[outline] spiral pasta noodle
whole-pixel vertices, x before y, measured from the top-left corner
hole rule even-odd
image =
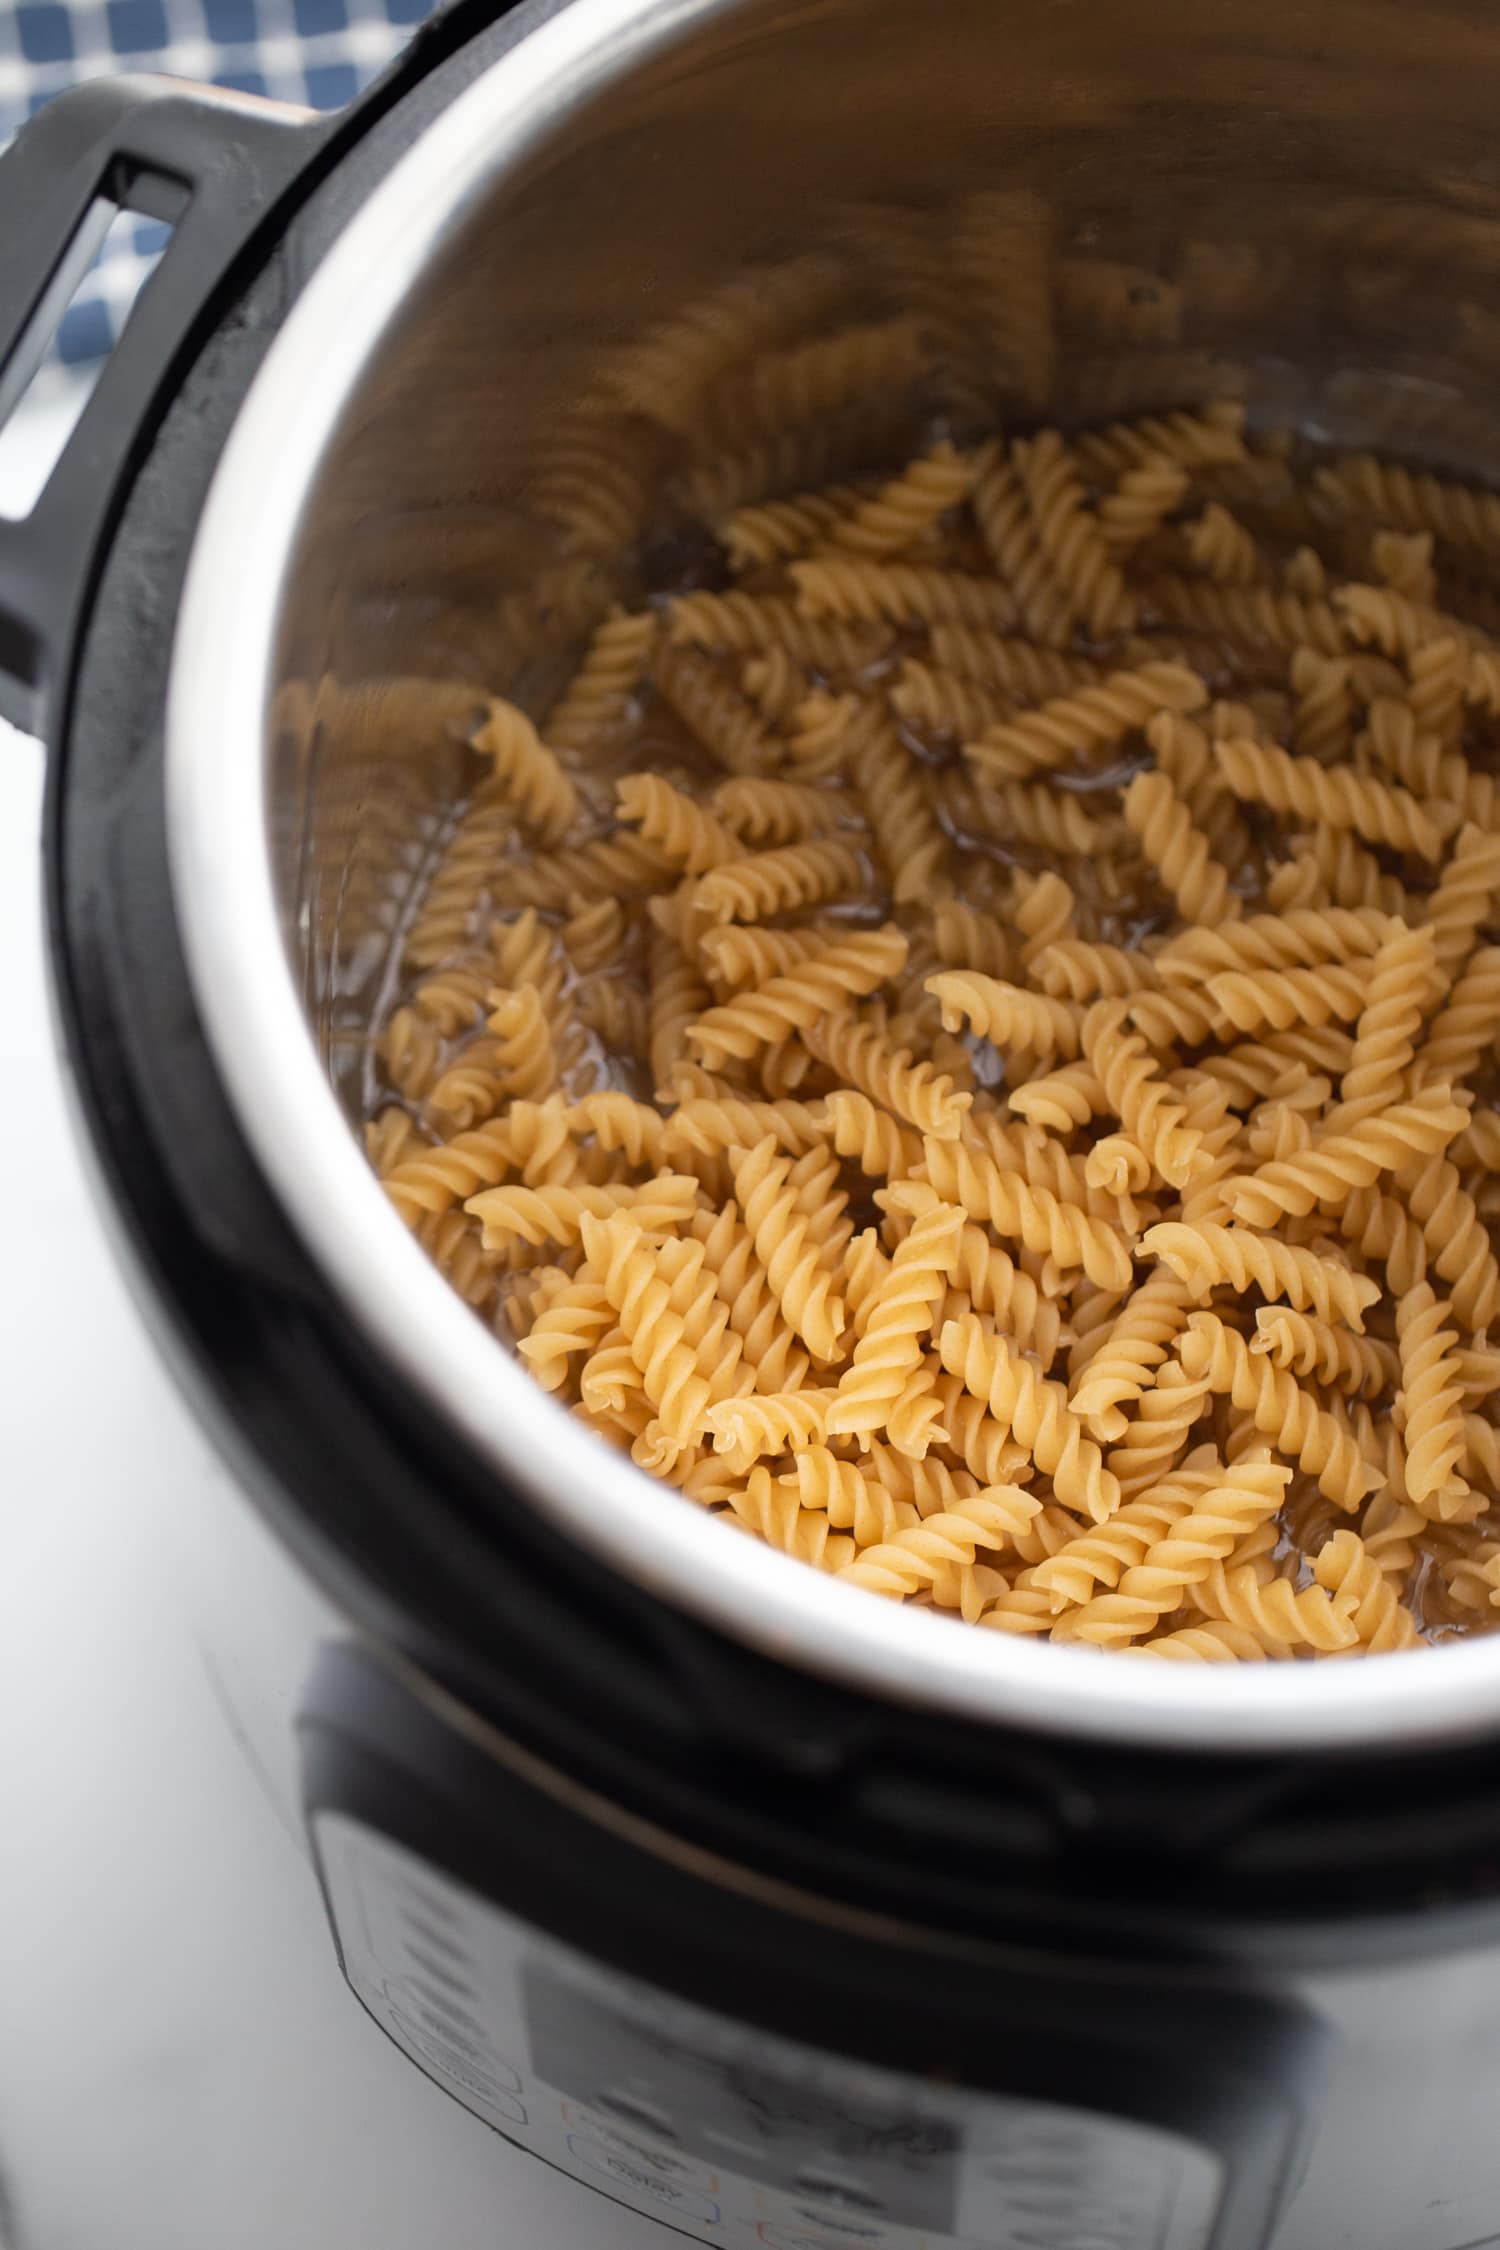
[[[712,809],[742,840],[774,846],[802,842],[850,823],[857,816],[850,799],[812,785],[765,777],[737,777],[721,783],[712,794]]]
[[[1211,501],[1186,529],[1187,550],[1194,565],[1218,584],[1229,586],[1253,586],[1260,572],[1261,560],[1257,542],[1222,504]]]
[[[570,1360],[592,1355],[616,1324],[616,1311],[603,1285],[593,1280],[575,1280],[542,1310],[533,1309],[518,1345],[519,1353],[534,1376],[548,1391],[556,1391],[568,1381]]]
[[[977,1314],[945,1323],[939,1339],[939,1355],[944,1368],[1028,1449],[1038,1467],[1050,1477],[1059,1502],[1096,1522],[1104,1520],[1120,1504],[1119,1486],[1069,1407],[1065,1390],[1041,1377],[1031,1363],[1015,1354],[1001,1336],[986,1333]]]
[[[934,1200],[930,1208],[916,1217],[910,1232],[897,1247],[867,1309],[860,1338],[840,1380],[824,1426],[834,1436],[865,1436],[890,1425],[892,1412],[908,1377],[923,1362],[923,1343],[946,1291],[964,1221],[961,1210]]]
[[[842,1580],[878,1593],[902,1596],[924,1583],[931,1585],[945,1568],[972,1563],[977,1550],[1000,1548],[1035,1515],[1041,1503],[1018,1487],[992,1486],[982,1493],[955,1502],[951,1508],[929,1516],[918,1525],[895,1533],[887,1540],[864,1548],[839,1570]]]
[[[504,1185],[480,1191],[465,1202],[465,1209],[481,1222],[485,1248],[504,1251],[519,1242],[535,1247],[548,1243],[567,1245],[581,1241],[584,1219],[603,1219],[619,1211],[629,1211],[638,1231],[667,1234],[688,1217],[698,1189],[695,1179],[665,1173],[643,1187],[629,1184],[601,1188],[584,1183],[549,1186]]]
[[[1268,915],[1253,915],[1231,926],[1173,936],[1155,957],[1158,976],[1167,984],[1194,984],[1212,973],[1345,963],[1375,954],[1388,934],[1388,917],[1383,911],[1372,909],[1304,908]]]
[[[1354,718],[1354,691],[1349,665],[1344,657],[1319,657],[1317,648],[1297,648],[1291,658],[1291,685],[1297,699],[1291,722],[1291,739],[1300,758],[1316,758],[1318,765],[1333,765],[1349,754]]]
[[[1078,1268],[1100,1287],[1127,1287],[1132,1265],[1119,1230],[1043,1185],[1035,1185],[982,1150],[928,1136],[925,1149],[925,1169],[929,1180],[944,1200],[958,1203],[969,1215],[1035,1255],[1051,1260],[1060,1271]]]
[[[1341,1126],[1391,1107],[1399,1097],[1414,1058],[1417,1038],[1427,1011],[1436,964],[1436,947],[1430,925],[1411,930],[1398,922],[1375,958],[1357,1024],[1354,1048],[1341,1083],[1337,1117]]]
[[[1087,754],[1112,749],[1162,710],[1193,711],[1209,700],[1201,679],[1181,665],[1163,662],[1114,673],[1104,679],[1044,703],[1038,710],[989,728],[968,748],[976,771],[984,778],[1018,779],[1067,765]]]
[[[693,905],[708,917],[724,922],[755,920],[829,902],[863,887],[866,869],[860,852],[850,844],[829,840],[800,843],[745,856],[698,879],[693,894]]]
[[[1256,1310],[1256,1335],[1250,1340],[1252,1351],[1265,1352],[1278,1367],[1351,1395],[1375,1398],[1399,1381],[1399,1358],[1391,1345],[1284,1306],[1262,1306]]]
[[[855,729],[849,751],[849,768],[861,796],[875,842],[886,863],[892,897],[899,905],[946,891],[947,839],[936,818],[922,778],[894,727],[878,718]]]
[[[973,493],[973,510],[976,527],[999,580],[1009,588],[1029,642],[1058,647],[1066,637],[1067,599],[1050,568],[1014,450],[995,440],[981,451]]]
[[[496,780],[504,788],[520,819],[542,845],[559,843],[575,819],[578,803],[576,788],[552,749],[542,742],[530,720],[518,708],[502,699],[492,699],[487,718],[474,737],[475,746],[492,757]]]
[[[939,670],[914,658],[906,658],[890,695],[891,707],[901,720],[964,740],[1011,716],[1014,706],[1010,696],[954,671]]]
[[[1084,499],[1084,490],[1066,444],[1056,431],[1047,431],[1015,448],[1016,465],[1035,526],[1038,543],[1064,596],[1067,615],[1076,616],[1089,636],[1096,639],[1127,629],[1134,622],[1135,604]]]
[[[1450,1099],[1445,1088],[1433,1086],[1408,1102],[1395,1104],[1377,1116],[1361,1118],[1346,1129],[1335,1129],[1315,1147],[1289,1159],[1271,1161],[1233,1183],[1229,1197],[1236,1217],[1254,1227],[1276,1225],[1284,1214],[1304,1218],[1318,1202],[1334,1207],[1356,1189],[1370,1186],[1382,1173],[1398,1171],[1415,1158],[1432,1156],[1446,1146],[1468,1120],[1466,1107]]]
[[[1361,1638],[1357,1627],[1320,1584],[1300,1589],[1283,1577],[1262,1578],[1250,1562],[1232,1568],[1215,1561],[1194,1587],[1194,1601],[1207,1618],[1252,1634],[1270,1656],[1284,1656],[1303,1648],[1329,1654],[1349,1649]]]
[[[844,1088],[829,1095],[824,1105],[824,1121],[836,1154],[857,1164],[865,1174],[886,1179],[899,1178],[919,1168],[923,1160],[921,1135],[856,1089]]]
[[[755,989],[702,1014],[687,1027],[687,1043],[712,1070],[732,1057],[744,1061],[759,1047],[784,1041],[793,1030],[804,1029],[895,976],[905,961],[908,941],[900,930],[890,926],[884,930],[857,934],[830,944]]]
[[[798,1450],[787,1481],[795,1483],[804,1507],[822,1509],[836,1527],[851,1532],[860,1553],[916,1527],[919,1517],[914,1502],[896,1495],[852,1461],[840,1459],[826,1446],[814,1444]]]
[[[638,825],[641,836],[687,874],[698,875],[741,857],[740,839],[702,805],[658,776],[641,774],[624,777],[617,785],[617,799],[622,820]]]
[[[644,678],[660,623],[652,614],[630,614],[616,609],[598,626],[584,658],[545,722],[546,737],[556,752],[576,754],[590,750],[621,727],[628,718],[631,700]]]
[[[405,962],[418,969],[434,968],[468,946],[476,935],[475,922],[489,892],[494,871],[516,834],[516,816],[509,803],[481,794],[455,824],[440,860],[430,876],[405,943]]]
[[[901,562],[875,562],[827,554],[790,565],[790,574],[802,612],[808,619],[870,624],[932,624],[942,621],[1001,633],[1016,622],[1015,602],[1009,592],[996,581],[956,569]]]
[[[1126,1570],[1141,1562],[1169,1527],[1188,1514],[1195,1498],[1213,1488],[1213,1471],[1189,1470],[1163,1480],[1148,1498],[1125,1504],[1104,1523],[1072,1537],[1053,1554],[1028,1567],[1016,1580],[1017,1590],[1046,1594],[1055,1613],[1090,1600],[1097,1587],[1115,1588]]]
[[[1259,803],[1276,812],[1355,831],[1368,842],[1435,861],[1441,857],[1444,835],[1457,822],[1454,808],[1440,807],[1441,820],[1400,785],[1384,783],[1346,768],[1328,768],[1268,744],[1242,740],[1222,742],[1217,746],[1218,763],[1228,785],[1240,800]]]
[[[803,667],[829,673],[858,672],[879,660],[890,645],[891,629],[807,616],[789,596],[754,595],[737,589],[722,593],[692,593],[673,600],[667,612],[668,641],[697,650],[746,656],[782,652]]]
[[[852,1536],[836,1534],[826,1511],[805,1508],[800,1486],[794,1478],[776,1478],[762,1462],[756,1464],[745,1481],[736,1480],[725,1486],[727,1501],[734,1514],[771,1546],[815,1567],[836,1571],[853,1559],[856,1551]]]
[[[1082,433],[1075,441],[1075,452],[1084,473],[1103,478],[1116,478],[1138,465],[1159,457],[1189,471],[1239,464],[1248,459],[1243,441],[1244,409],[1235,401],[1216,402],[1200,413],[1182,412],[1144,418]]]
[[[1161,456],[1124,470],[1100,501],[1097,513],[1100,538],[1117,561],[1145,543],[1181,505],[1189,489],[1190,479],[1183,466]]]
[[[1460,1470],[1466,1451],[1462,1401],[1462,1386],[1454,1354],[1458,1332],[1447,1325],[1451,1308],[1421,1281],[1402,1296],[1397,1322],[1401,1375],[1400,1399],[1404,1425],[1406,1495],[1422,1515],[1448,1522],[1464,1514],[1471,1500],[1470,1488]]]
[[[735,1192],[771,1291],[789,1327],[805,1342],[815,1358],[825,1363],[834,1359],[845,1322],[844,1306],[834,1291],[832,1276],[822,1267],[808,1215],[798,1210],[796,1194],[789,1181],[791,1159],[777,1153],[774,1137],[768,1136],[753,1149],[736,1152],[733,1161]]]
[[[1361,1647],[1375,1654],[1414,1646],[1418,1637],[1415,1622],[1401,1604],[1387,1575],[1382,1571],[1370,1547],[1351,1529],[1337,1531],[1316,1556],[1313,1567],[1318,1586],[1328,1595],[1336,1612],[1347,1618]]]
[[[829,526],[828,546],[873,558],[899,555],[918,545],[940,517],[963,500],[973,479],[973,465],[946,440]]]
[[[869,496],[860,484],[848,484],[738,508],[720,522],[717,532],[735,568],[742,570],[766,566],[803,554],[828,538],[842,520],[862,505]]]
[[[1399,531],[1432,534],[1438,541],[1485,555],[1500,541],[1500,503],[1490,494],[1364,454],[1321,466],[1313,472],[1312,488],[1319,501],[1335,515],[1360,517]]]
[[[1108,1112],[1108,1097],[1091,1065],[1079,1061],[1018,1086],[1011,1098],[1011,1108],[1030,1124],[1063,1135]]]
[[[955,1086],[951,1076],[893,1043],[877,1022],[849,1015],[823,1018],[804,1035],[812,1054],[867,1098],[926,1135],[956,1139],[973,1097]]]
[[[1022,1048],[1035,1053],[1073,1058],[1079,1053],[1079,1016],[1068,1002],[1033,993],[1011,984],[973,972],[950,971],[937,974],[926,981],[926,989],[939,1003],[945,1028],[952,1033],[967,1023],[977,1035],[1002,1048]]]
[[[1182,628],[1252,650],[1289,651],[1308,645],[1321,654],[1336,657],[1345,652],[1344,628],[1339,614],[1330,602],[1273,586],[1229,587],[1200,577],[1163,574],[1144,583],[1141,590],[1142,613],[1172,628]]]
[[[1153,1371],[1166,1359],[1170,1345],[1185,1326],[1190,1300],[1186,1285],[1169,1270],[1157,1270],[1126,1301],[1097,1352],[1070,1391],[1071,1405],[1098,1441],[1109,1442],[1123,1436],[1129,1423],[1121,1407],[1136,1402],[1149,1386]]]
[[[745,1473],[759,1457],[803,1448],[827,1436],[828,1414],[837,1393],[829,1389],[804,1388],[788,1392],[756,1395],[720,1402],[708,1407],[705,1420],[716,1451],[724,1455],[726,1468],[735,1473]]]
[[[1447,986],[1460,975],[1481,926],[1489,919],[1500,889],[1500,836],[1469,823],[1459,834],[1428,902],[1427,926],[1432,931],[1438,970]]]
[[[1140,1033],[1128,1025],[1128,1001],[1100,1001],[1083,1018],[1082,1045],[1125,1132],[1133,1139],[1164,1180],[1180,1189],[1187,1186],[1201,1161],[1202,1135],[1188,1123],[1184,1105],[1173,1097]]]
[[[1242,907],[1229,889],[1229,872],[1215,860],[1209,840],[1197,826],[1190,809],[1167,774],[1159,771],[1138,773],[1124,793],[1123,807],[1126,823],[1185,919],[1209,927],[1238,917]]]
[[[1354,1433],[1332,1410],[1321,1407],[1293,1376],[1252,1354],[1244,1339],[1215,1314],[1194,1313],[1181,1351],[1184,1372],[1205,1374],[1210,1388],[1232,1399],[1234,1406],[1251,1417],[1257,1429],[1318,1480],[1320,1489],[1338,1505],[1354,1508],[1379,1479],[1362,1457]]]
[[[1033,641],[956,624],[936,623],[929,630],[933,669],[939,677],[955,677],[1021,701],[1040,702],[1063,697],[1100,679],[1101,667],[1091,659],[1036,645]]]
[[[1206,980],[1206,992],[1217,1014],[1239,1035],[1269,1030],[1282,1033],[1301,1023],[1320,1028],[1334,1018],[1349,1021],[1361,1016],[1370,983],[1365,963],[1347,965],[1329,964],[1314,970],[1225,971]]]
[[[1433,1272],[1447,1284],[1459,1319],[1471,1330],[1485,1331],[1500,1314],[1500,1269],[1488,1229],[1455,1166],[1440,1155],[1398,1173],[1396,1183],[1412,1222],[1421,1230],[1422,1251]]]
[[[1215,1563],[1223,1561],[1247,1532],[1276,1512],[1283,1500],[1290,1472],[1284,1464],[1272,1462],[1263,1449],[1231,1467],[1153,1542],[1140,1562],[1126,1569],[1113,1592],[1097,1594],[1065,1614],[1054,1631],[1057,1637],[1115,1647],[1148,1634],[1159,1618],[1180,1606],[1187,1591],[1205,1579]]]

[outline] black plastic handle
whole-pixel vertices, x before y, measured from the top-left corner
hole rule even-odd
[[[150,442],[156,402],[193,342],[216,287],[268,210],[321,143],[329,122],[310,111],[143,74],[99,80],[60,95],[29,124],[0,161],[0,425],[26,387],[114,209],[168,221],[175,229],[32,512],[21,521],[0,521],[0,715],[50,741],[54,735],[67,662],[100,547],[126,479]]]

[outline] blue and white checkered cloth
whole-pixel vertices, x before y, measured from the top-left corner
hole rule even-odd
[[[331,111],[347,103],[393,58],[435,0],[0,0],[0,147],[56,93],[87,78],[125,71],[156,71]],[[163,250],[169,230],[157,222],[122,213],[112,225],[92,268],[64,316],[53,348],[56,358],[75,365],[103,358],[117,337],[141,284]]]

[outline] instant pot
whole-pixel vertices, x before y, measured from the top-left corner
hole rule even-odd
[[[639,2250],[670,2235],[776,2250],[1469,2250],[1500,2237],[1500,1638],[1348,1665],[1186,1669],[1013,1642],[832,1586],[645,1480],[530,1384],[408,1237],[365,1162],[354,1123],[390,951],[469,760],[451,691],[528,690],[612,597],[712,576],[651,371],[734,340],[726,308],[858,255],[874,317],[909,302],[935,355],[911,430],[1149,410],[1234,392],[1271,426],[1483,479],[1500,464],[1500,20],[1482,3],[1132,0],[586,0],[501,10],[459,0],[353,110],[333,122],[154,79],[66,94],[0,159],[0,411],[19,393],[110,208],[153,212],[174,236],[35,511],[0,528],[0,709],[46,739],[49,939],[60,1032],[97,1191],[148,1320],[234,1473],[174,1498],[188,1530],[162,1626],[203,1651],[327,1922],[321,1959],[287,1943],[269,1900],[235,1939],[289,2026],[308,1980],[343,1974],[350,2070],[319,2071],[286,2039],[302,2130],[255,2160],[306,2187],[277,2250],[332,2250],[342,2168],[368,2161],[430,2186],[432,2250],[521,2249],[517,2166],[567,2174],[536,2250]],[[1041,219],[1015,271],[989,277],[1011,360],[998,387],[944,275],[953,214],[987,195]],[[120,2174],[141,2207],[89,2240],[48,2225],[47,2166],[89,2163],[90,2116],[4,2154],[18,2250],[98,2250],[147,2238],[151,2181]],[[1102,277],[1052,351],[1026,328],[1040,240]],[[370,2102],[355,2059],[386,2041],[403,2057],[393,2096]],[[361,2250],[410,2250],[410,2206],[384,2230],[361,2222]],[[171,2114],[184,2086],[145,2071],[130,2102]],[[131,1933],[170,1991],[171,1932]],[[129,1914],[101,1869],[99,1915]],[[208,2202],[195,2243],[228,2238]]]

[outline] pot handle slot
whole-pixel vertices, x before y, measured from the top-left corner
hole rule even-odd
[[[89,595],[98,551],[131,475],[149,449],[169,383],[196,345],[232,264],[284,189],[326,137],[329,121],[308,110],[146,74],[93,81],[58,96],[27,126],[0,160],[0,427],[23,395],[113,215],[122,210],[165,221],[174,229],[30,514],[0,521],[0,717],[55,741],[66,687],[65,659]]]

